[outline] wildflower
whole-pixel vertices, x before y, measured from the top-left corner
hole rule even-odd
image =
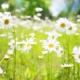
[[[9,58],[10,57],[6,54],[4,57],[5,60],[8,60]]]
[[[40,26],[35,26],[37,25],[33,26],[33,30],[37,31],[38,29],[38,31],[42,29],[41,28]]]
[[[73,51],[74,55],[73,55],[77,63],[80,63],[80,47],[76,47],[76,45],[73,49]]]
[[[0,68],[0,74],[3,74],[3,71],[1,67]]]
[[[20,42],[17,41],[17,37],[16,40],[16,41],[12,39],[8,44],[9,45],[11,49],[15,49],[15,46],[17,50],[19,47]]]
[[[73,67],[73,64],[61,64],[60,66],[63,68],[68,68]]]
[[[8,54],[12,55],[14,52],[14,50],[13,49],[9,49],[7,52],[7,54]]]
[[[39,12],[43,10],[42,8],[38,7],[35,9],[37,13],[38,12]]]
[[[6,14],[7,15],[4,14],[2,18],[0,19],[2,19],[1,22],[1,28],[7,28],[5,29],[12,27],[12,22],[11,24],[12,18],[11,16]]]
[[[4,3],[1,5],[2,9],[6,9],[9,8],[9,5],[5,3]]]
[[[64,53],[63,47],[62,49],[60,46],[56,52],[58,57],[61,57]]]
[[[75,33],[77,29],[76,26],[76,24],[75,24],[71,22],[70,21],[70,25],[67,27],[66,28],[66,34],[70,35]]]
[[[41,21],[41,20],[36,14],[35,16],[34,14],[33,19],[37,21]]]
[[[8,44],[12,50],[13,48],[14,50],[16,43],[14,42],[16,41],[12,39]]]
[[[48,52],[56,51],[56,49],[59,45],[59,42],[55,40],[49,39],[45,40],[43,40],[42,44],[43,42],[42,47],[43,47],[45,51],[50,51]]]
[[[44,57],[42,56],[38,56],[39,59],[42,59]]]
[[[36,38],[31,37],[33,38],[28,39],[27,37],[25,42],[24,40],[23,42],[24,46],[23,45],[22,52],[28,51],[28,53],[31,49],[33,44],[35,44],[37,43],[33,40]]]
[[[39,17],[43,14],[40,13],[35,14]]]
[[[60,36],[62,35],[60,34],[59,34],[55,31],[51,31],[53,32],[46,32],[46,34],[47,34],[49,39],[56,39]]]
[[[65,18],[61,18],[59,19],[58,19],[55,25],[56,29],[57,29],[62,32],[65,32],[66,28],[67,26],[68,28],[69,23],[67,19]]]

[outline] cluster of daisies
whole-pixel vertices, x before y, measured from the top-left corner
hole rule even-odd
[[[57,30],[52,30],[54,31],[46,32],[44,33],[48,36],[46,40],[40,40],[40,41],[42,44],[42,46],[44,50],[41,52],[44,54],[55,52],[59,58],[60,57],[64,54],[64,49],[61,45],[60,47],[60,43],[57,39],[57,38],[63,36],[57,32],[55,31]],[[21,50],[23,52],[29,52],[32,48],[34,44],[38,44],[35,42],[35,34],[32,34],[30,38],[26,38],[26,40],[18,41],[16,38],[14,41],[14,39],[9,42],[8,44],[10,47],[10,48],[7,53],[9,54],[13,54],[14,52],[15,47],[17,51],[18,50]],[[74,34],[75,33],[77,29],[76,24],[75,24],[67,19],[65,18],[61,18],[57,20],[55,24],[55,28],[60,31],[63,32],[64,32],[69,35]],[[12,19],[11,14],[9,13],[3,13],[5,14],[0,14],[0,28],[8,28],[12,26],[12,21],[11,23]],[[74,55],[74,57],[76,60],[76,62],[80,63],[80,47],[78,48],[79,47],[74,47],[73,51]],[[5,58],[10,58],[8,56]],[[37,30],[35,27],[34,30],[36,29]],[[39,57],[41,57],[40,55]],[[40,31],[40,28],[39,29]]]
[[[59,58],[60,57],[61,57],[64,52],[64,49],[60,46],[60,42],[56,39],[62,35],[60,34],[53,30],[54,31],[49,32],[45,32],[46,35],[47,33],[47,37],[48,36],[46,40],[41,40],[42,44],[42,47],[45,49],[41,52],[44,54],[51,53],[52,52],[56,52]]]
[[[62,32],[66,32],[66,34],[71,35],[71,34],[75,34],[77,29],[77,28],[76,24],[75,24],[67,19],[65,18],[62,18],[58,19],[55,25],[56,29]],[[79,62],[80,64],[80,47],[76,46],[73,48],[72,54],[73,52],[73,56],[78,64]]]
[[[53,52],[57,53],[57,56],[60,57],[64,54],[64,50],[62,46],[60,46],[60,43],[57,39],[57,38],[63,36],[57,32],[55,31],[57,30],[52,30],[54,31],[46,32],[44,33],[48,36],[46,40],[40,40],[40,41],[42,44],[42,46],[44,50],[43,49],[42,53],[45,54]],[[16,46],[16,49],[21,50],[23,51],[21,52],[29,52],[32,48],[33,44],[36,44],[35,40],[35,36],[34,38],[35,34],[33,34],[32,33],[31,38],[26,38],[26,40],[20,41],[20,42],[16,40],[12,40],[9,42],[10,50],[8,50],[9,55],[10,54],[13,54],[14,53],[14,49]],[[58,19],[55,25],[56,29],[57,29],[62,32],[66,32],[66,34],[71,35],[69,34],[74,34],[75,33],[77,29],[76,24],[75,24],[67,19],[65,18],[61,18],[59,19]],[[80,53],[79,55],[80,51],[79,53],[78,48],[75,48],[73,49],[74,57],[78,63],[80,60]],[[78,50],[78,55],[77,53]],[[23,46],[20,46],[21,45]]]
[[[30,38],[26,38],[26,40],[18,41],[17,37],[15,40],[13,38],[8,44],[10,48],[7,53],[9,54],[13,54],[16,47],[16,50],[21,50],[23,54],[24,52],[28,53],[32,48],[33,44],[36,44],[35,40],[35,36],[34,38],[35,34],[33,33],[31,33],[30,36]]]
[[[56,29],[62,32],[66,32],[66,34],[70,35],[75,33],[77,29],[76,24],[75,24],[67,19],[65,18],[62,18],[58,19],[55,25]]]
[[[13,27],[12,26],[12,20],[11,13],[9,12],[3,12],[5,13],[0,13],[0,28],[4,28],[2,29],[7,28]]]

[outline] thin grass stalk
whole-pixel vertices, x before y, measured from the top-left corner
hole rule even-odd
[[[9,80],[9,60],[6,60],[6,79]]]
[[[47,76],[47,80],[49,80],[48,68],[48,53],[44,56],[46,56],[45,62],[46,64],[46,68]]]
[[[13,31],[15,43],[14,54],[14,66],[13,69],[14,67],[13,74],[13,80],[16,80],[16,38],[15,27],[13,26],[14,33]]]
[[[79,75],[79,62],[78,64],[78,71],[77,69],[78,76],[78,80],[80,80]]]
[[[51,60],[50,63],[51,61],[51,68],[50,70],[51,74],[50,72],[51,78],[51,80],[52,80],[52,52],[50,56]]]
[[[75,61],[73,60],[74,67],[73,68],[73,74],[74,72],[73,76],[74,74],[74,80],[75,80]]]

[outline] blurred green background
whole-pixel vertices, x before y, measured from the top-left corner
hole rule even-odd
[[[0,4],[1,6],[4,2],[5,3],[9,4],[9,8],[6,10],[9,11],[13,14],[18,15],[16,16],[24,15],[28,15],[33,16],[37,13],[35,9],[35,8],[40,7],[44,10],[40,12],[42,14],[41,18],[45,18],[47,16],[51,19],[55,17],[65,17],[63,16],[67,17],[71,17],[69,16],[73,17],[78,16],[76,15],[80,14],[80,0],[0,0]],[[0,5],[0,12],[3,12],[4,11],[1,7]],[[56,8],[53,7],[56,5]],[[64,4],[61,3],[65,2],[64,3]],[[64,5],[66,6],[61,6]],[[50,8],[51,6],[51,10]],[[54,9],[55,9],[54,11],[53,9]],[[53,11],[52,13],[52,9]],[[55,16],[54,14],[55,12]]]

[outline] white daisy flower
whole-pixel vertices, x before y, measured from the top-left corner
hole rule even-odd
[[[73,50],[74,55],[73,55],[77,63],[80,63],[80,47],[74,47]]]
[[[70,21],[70,25],[67,27],[66,28],[66,34],[70,35],[75,33],[77,29],[76,24],[75,24],[71,22]]]
[[[8,60],[10,57],[6,54],[4,57],[5,60]]]
[[[67,26],[68,28],[69,22],[66,18],[61,18],[59,19],[58,19],[55,25],[56,29],[57,29],[62,32],[65,32],[66,28]]]
[[[7,52],[7,54],[8,54],[12,55],[14,52],[14,50],[13,49],[9,49]]]
[[[20,47],[18,46],[20,43],[17,40],[16,41],[14,40],[13,39],[8,44],[10,46],[11,49],[14,49],[16,47],[17,50]],[[16,38],[17,39],[17,38]]]
[[[60,36],[62,35],[60,34],[59,34],[55,31],[51,31],[53,32],[46,32],[46,34],[47,34],[49,39],[56,39]]]
[[[43,42],[42,46],[44,49],[45,50],[50,52],[55,51],[57,50],[55,49],[59,46],[59,42],[55,40],[49,39],[47,40],[43,40],[42,44]]]
[[[12,22],[12,17],[8,15],[6,15],[4,14],[1,21],[1,28],[7,28],[5,29],[12,27],[11,20]]]
[[[73,52],[76,56],[76,54],[80,53],[80,47],[75,46],[73,49]]]
[[[47,54],[49,52],[47,51],[42,51],[42,54]]]
[[[37,31],[38,29],[38,31],[42,29],[41,28],[40,26],[35,26],[37,25],[33,26],[33,30]]]
[[[2,9],[6,9],[9,8],[9,4],[5,3],[4,3],[2,4],[1,5]]]
[[[58,57],[61,57],[64,53],[63,47],[62,49],[60,46],[56,52]]]
[[[37,43],[33,40],[36,38],[31,37],[33,38],[28,39],[27,37],[26,40],[27,41],[23,41],[24,47],[23,45],[22,52],[28,51],[26,52],[28,52],[32,49],[32,45]]]
[[[75,59],[76,62],[79,63],[80,63],[80,53],[79,53],[75,55],[73,55]]]
[[[0,74],[3,74],[3,71],[1,67],[0,68]]]
[[[42,54],[41,56],[38,56],[38,58],[42,59],[43,58]]]
[[[0,12],[0,18],[2,18],[3,14],[4,13]]]
[[[37,13],[38,12],[39,12],[43,10],[42,8],[38,7],[35,9]]]
[[[61,64],[60,66],[63,68],[68,68],[73,67],[73,64]]]

